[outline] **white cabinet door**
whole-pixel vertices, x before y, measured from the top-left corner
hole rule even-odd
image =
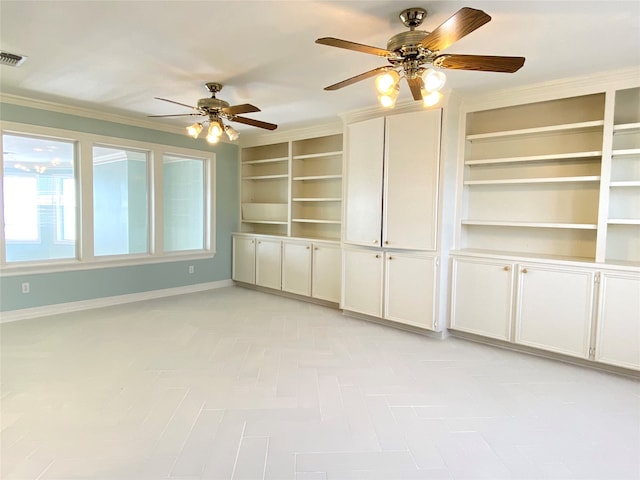
[[[438,172],[440,147],[441,109],[431,110],[394,115],[386,118],[384,175],[385,181],[384,186],[383,247],[432,251],[436,249],[436,237],[438,194]]]
[[[561,267],[536,265],[521,265],[519,271],[519,295],[516,319],[516,343],[583,358],[588,358],[589,351],[594,279],[593,272]]]
[[[312,269],[311,296],[318,299],[339,303],[340,302],[342,257],[341,250],[339,245],[322,244],[314,244],[313,248],[312,265]]]
[[[597,332],[596,336],[595,357],[596,361],[638,370],[640,369],[640,277],[615,273],[602,273],[600,283],[600,296]]]
[[[376,246],[380,245],[381,235],[382,196],[383,170],[384,136],[384,118],[380,117],[347,126],[347,158],[346,162],[345,219],[344,241],[348,243],[371,246]]]
[[[311,295],[311,242],[306,242],[284,241],[283,246],[282,269],[282,290],[288,292],[306,296]]]
[[[404,253],[386,252],[385,257],[386,266],[385,285],[385,312],[384,319],[433,330],[435,326],[435,300],[436,258]]]
[[[451,317],[450,328],[475,334],[507,341],[511,340],[511,332],[513,300],[513,274],[514,264],[506,262],[497,262],[474,259],[468,259],[454,258],[451,285]]]
[[[256,250],[256,285],[281,290],[281,241],[272,239],[259,238],[257,241]]]
[[[342,309],[378,317],[382,316],[383,261],[383,253],[378,250],[345,248],[343,252],[343,291],[341,307]]]
[[[239,282],[243,282],[253,284],[255,283],[255,239],[251,237],[241,236],[233,236],[232,243],[233,250],[232,273],[232,279]]]

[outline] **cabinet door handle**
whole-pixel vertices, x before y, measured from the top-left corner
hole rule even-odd
[[[389,245],[389,241],[388,240],[384,242],[385,245]]]
[[[262,241],[258,241],[258,244],[262,244]]]
[[[311,248],[308,246],[306,246],[306,249],[308,250]]]
[[[508,266],[504,266],[503,269],[503,270],[508,272],[509,271],[511,270],[511,267],[507,265]]]
[[[388,260],[392,260],[395,258],[391,256],[390,257],[389,255]]]
[[[378,242],[378,240],[373,240],[373,244],[377,244]]]
[[[319,250],[319,247],[315,247],[314,250],[317,251]]]
[[[522,268],[521,272],[524,274],[528,273],[528,272],[527,268]]]
[[[381,255],[377,254],[376,253],[375,258],[379,259],[381,257],[379,256]]]

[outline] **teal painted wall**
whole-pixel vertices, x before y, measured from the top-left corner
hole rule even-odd
[[[0,276],[0,312],[77,301],[177,287],[222,280],[231,279],[231,233],[237,230],[239,202],[237,161],[238,157],[238,145],[220,143],[211,148],[204,140],[195,140],[186,136],[99,120],[5,103],[0,103],[0,120],[23,123],[179,147],[212,151],[216,153],[216,256],[211,259],[180,261],[167,261],[166,263],[69,271],[53,273],[6,276]],[[21,294],[22,282],[30,282],[31,294]],[[188,265],[195,265],[195,274],[188,274]]]

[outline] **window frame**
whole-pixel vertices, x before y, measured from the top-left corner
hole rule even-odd
[[[76,216],[76,258],[13,262],[6,262],[6,243],[4,231],[4,195],[2,182],[0,180],[0,277],[28,273],[43,273],[171,262],[182,260],[208,259],[215,257],[215,228],[216,194],[215,190],[216,154],[212,151],[179,147],[136,140],[14,122],[0,121],[0,148],[5,134],[42,137],[76,143],[75,179],[77,208]],[[148,252],[140,254],[126,254],[94,256],[93,203],[93,146],[103,146],[148,152],[147,178],[148,222]],[[203,249],[165,252],[163,248],[163,182],[162,160],[165,155],[204,160],[204,185],[205,241]],[[0,157],[0,171],[4,172],[4,158]]]

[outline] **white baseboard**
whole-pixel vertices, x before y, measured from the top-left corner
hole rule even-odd
[[[187,294],[231,286],[235,285],[231,279],[197,284],[186,286],[129,294],[72,302],[29,308],[0,312],[0,323],[3,323],[45,316],[91,309],[141,301],[154,299],[163,297]]]

